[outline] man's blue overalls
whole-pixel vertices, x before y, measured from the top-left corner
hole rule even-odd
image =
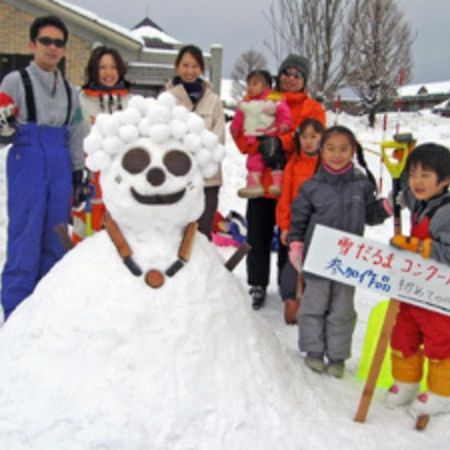
[[[23,69],[20,73],[24,87],[28,114],[28,123],[19,126],[14,143],[8,154],[7,165],[9,223],[8,228],[7,256],[2,275],[2,287],[1,298],[5,316],[5,320],[24,299],[32,293],[38,282],[63,255],[65,251],[54,230],[55,225],[68,222],[71,204],[72,182],[72,168],[70,154],[68,147],[68,126],[71,109],[71,89],[64,79],[68,101],[68,109],[65,123],[60,127],[37,125],[36,108],[31,80],[27,71]]]

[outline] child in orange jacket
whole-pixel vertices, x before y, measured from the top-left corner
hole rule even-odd
[[[280,239],[282,245],[287,245],[287,235],[290,227],[291,211],[291,205],[303,183],[314,175],[318,164],[319,145],[324,129],[322,123],[314,119],[306,119],[297,130],[294,136],[294,141],[297,148],[295,153],[290,159],[285,168],[281,194],[276,207],[276,221],[280,231]],[[288,260],[282,270],[281,277],[281,293],[284,304],[284,313],[286,324],[296,324],[296,314],[299,306],[299,302],[295,297],[298,274]]]

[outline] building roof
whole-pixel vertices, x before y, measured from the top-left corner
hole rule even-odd
[[[132,28],[134,30],[142,27],[146,27],[148,26],[156,29],[160,31],[164,31],[162,28],[147,16],[140,22]]]
[[[49,0],[45,1],[39,0],[28,0],[29,2],[54,14],[60,16],[62,19],[69,18],[74,22],[81,26],[94,29],[99,34],[121,42],[129,47],[136,48],[144,46],[144,41],[137,36],[133,36],[128,29],[112,22],[104,19],[89,11],[81,7],[72,4],[63,0]]]
[[[433,82],[427,83],[406,85],[399,88],[398,92],[401,97],[413,97],[421,95],[429,95],[446,94],[450,94],[450,81],[444,81],[442,82]]]
[[[130,35],[138,39],[142,39],[147,47],[159,47],[158,43],[167,44],[168,46],[181,45],[180,41],[179,41],[165,33],[162,29],[151,26],[147,24],[148,25],[142,25],[131,30]]]

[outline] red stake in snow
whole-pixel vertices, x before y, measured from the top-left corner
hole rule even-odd
[[[396,103],[397,113],[397,114],[396,134],[400,134],[400,115],[402,107],[402,102],[401,95],[398,88],[397,97]],[[398,74],[398,87],[399,89],[400,88],[404,85],[405,79],[405,74],[406,76],[405,69],[401,67]]]
[[[336,125],[338,124],[338,120],[341,108],[341,97],[342,96],[338,95],[335,102],[335,118],[334,125]]]

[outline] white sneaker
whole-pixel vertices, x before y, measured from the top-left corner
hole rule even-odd
[[[412,402],[417,396],[419,392],[419,383],[406,383],[395,381],[386,394],[384,401],[385,406],[391,409],[403,406]]]
[[[418,396],[408,409],[408,411],[412,416],[429,415],[434,415],[441,414],[450,413],[450,396],[443,396],[435,394],[430,391],[426,391]]]

